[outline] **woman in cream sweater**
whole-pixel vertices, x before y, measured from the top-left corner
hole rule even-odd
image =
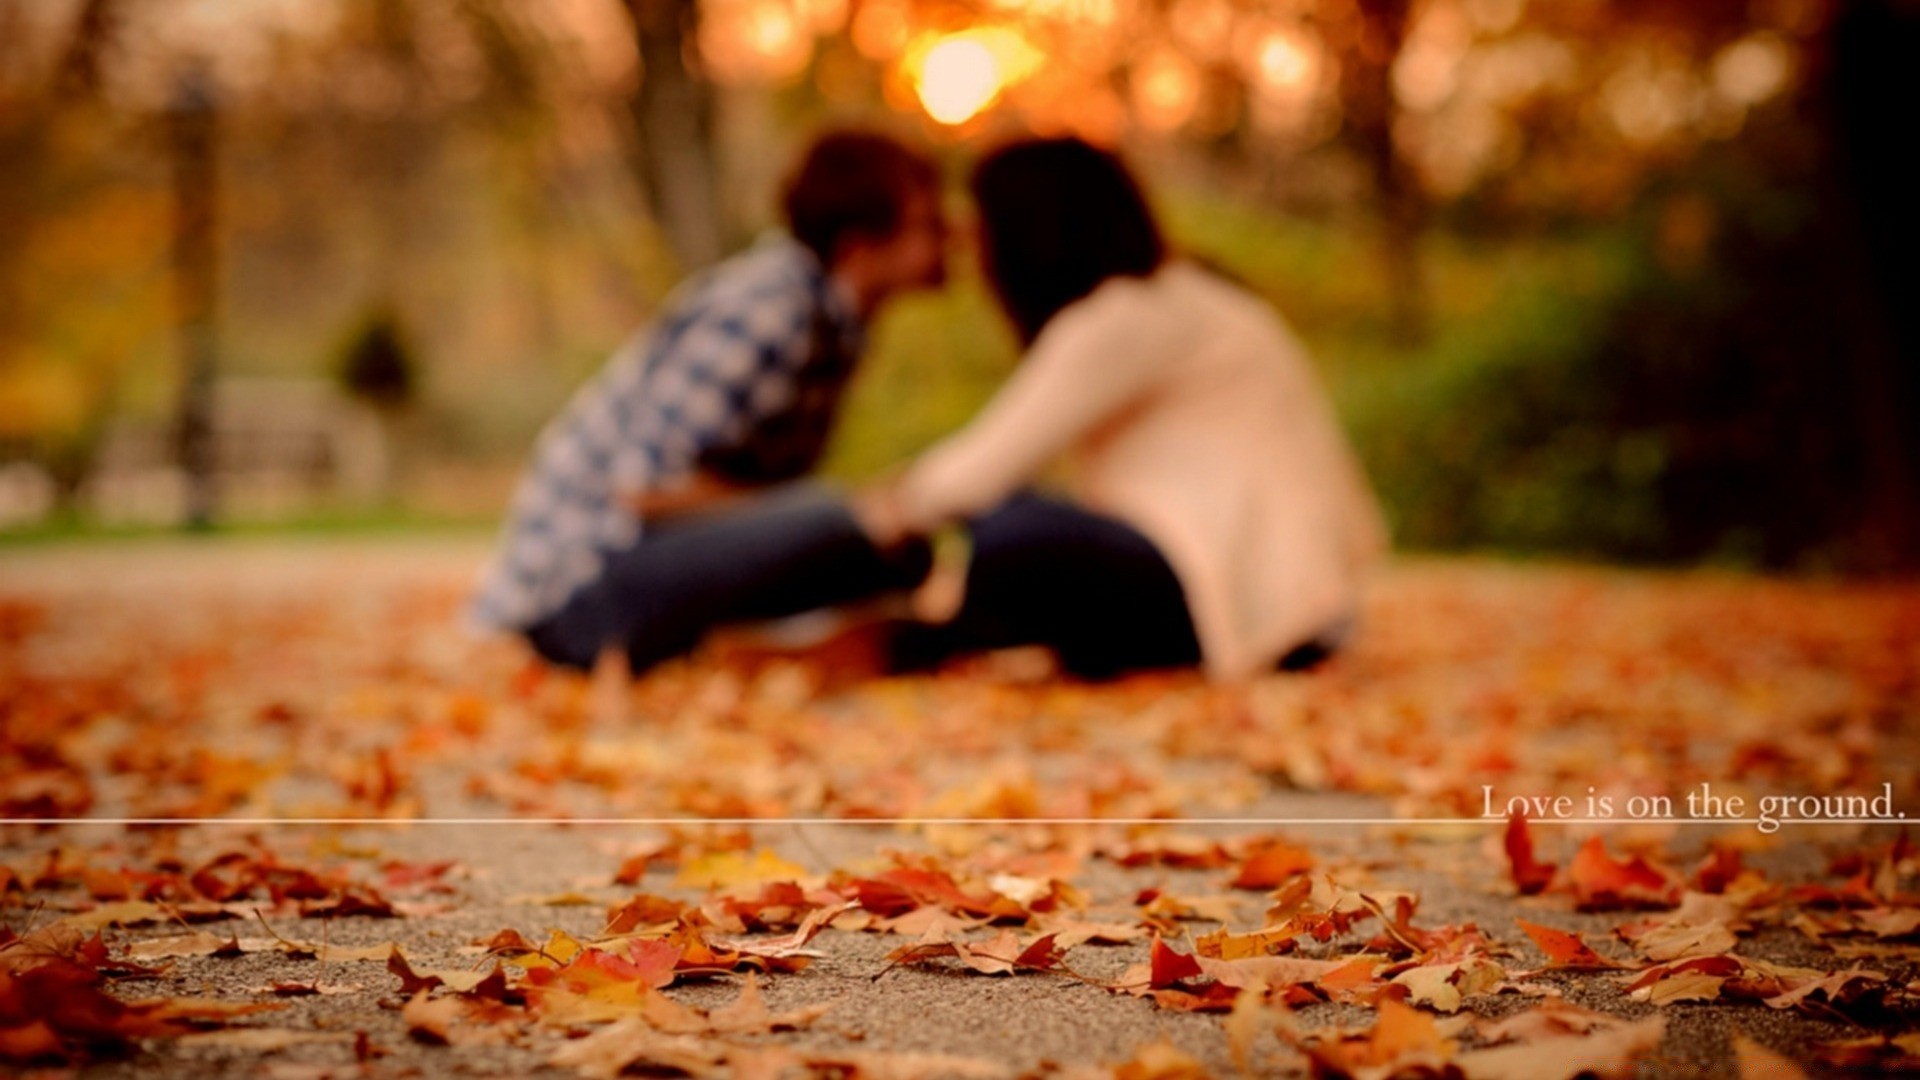
[[[1139,188],[1119,159],[1075,138],[1016,142],[987,156],[973,174],[983,268],[1028,351],[1014,375],[975,420],[915,461],[895,482],[856,500],[856,517],[883,544],[965,520],[973,541],[963,602],[950,622],[904,630],[894,644],[898,664],[921,667],[958,652],[1017,644],[1050,644],[1070,671],[1096,678],[1130,669],[1200,663],[1212,678],[1235,679],[1307,661],[1337,645],[1355,615],[1364,571],[1386,550],[1386,533],[1376,503],[1299,342],[1268,304],[1219,275],[1169,253]],[[1062,457],[1072,469],[1069,499],[1025,493],[1040,472]]]

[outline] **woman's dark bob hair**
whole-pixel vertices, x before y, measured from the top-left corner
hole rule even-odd
[[[983,270],[1024,343],[1030,344],[1056,314],[1114,276],[1150,276],[1166,258],[1163,237],[1137,182],[1119,158],[1077,138],[1020,139],[988,153],[972,174],[971,189],[980,212]]]

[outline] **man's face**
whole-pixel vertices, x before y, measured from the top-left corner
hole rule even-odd
[[[946,279],[947,224],[936,191],[920,190],[908,199],[902,209],[900,222],[893,235],[875,245],[875,260],[894,291],[940,287]]]

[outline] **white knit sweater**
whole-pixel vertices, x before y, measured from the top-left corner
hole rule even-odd
[[[1210,676],[1232,680],[1270,670],[1285,652],[1354,615],[1364,570],[1387,549],[1386,531],[1375,500],[1298,341],[1269,305],[1226,280],[1184,261],[1171,261],[1149,278],[1113,278],[1049,322],[1014,375],[973,421],[919,458],[902,479],[899,507],[909,526],[926,529],[989,509],[1064,454],[1074,467],[1075,493],[1085,507],[1129,523],[1156,544],[1183,585]]]

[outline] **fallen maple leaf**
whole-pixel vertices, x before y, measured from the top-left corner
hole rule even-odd
[[[1128,1060],[1113,1067],[1110,1074],[1113,1080],[1210,1080],[1211,1074],[1201,1062],[1181,1051],[1163,1039],[1141,1046]]]
[[[1913,1075],[1920,1070],[1920,1032],[1896,1035],[1880,1035],[1829,1041],[1817,1044],[1815,1052],[1822,1062],[1839,1068],[1861,1071],[1869,1075]]]
[[[1443,1036],[1431,1017],[1390,999],[1382,1000],[1374,1027],[1358,1033],[1300,1033],[1285,1025],[1278,1030],[1282,1037],[1307,1056],[1315,1077],[1360,1080],[1383,1080],[1393,1076],[1441,1076],[1455,1053],[1455,1043]]]
[[[722,851],[705,854],[683,862],[676,878],[676,885],[687,888],[726,888],[741,885],[788,881],[807,876],[806,868],[781,858],[770,850],[760,849],[750,856],[741,851]]]
[[[141,959],[162,959],[211,956],[239,956],[244,951],[236,936],[231,934],[226,938],[203,932],[186,934],[138,942],[128,948],[128,955]]]
[[[1276,840],[1269,840],[1255,847],[1241,864],[1230,884],[1233,888],[1261,890],[1273,889],[1294,876],[1311,870],[1316,864],[1313,854],[1304,849]]]
[[[1293,950],[1301,931],[1291,924],[1240,934],[1235,934],[1223,929],[1204,934],[1194,939],[1195,955],[1232,959],[1279,954]]]
[[[791,934],[770,939],[722,939],[715,944],[729,951],[745,956],[774,961],[819,955],[806,948],[811,941],[836,918],[855,909],[858,905],[852,901],[818,908],[808,914]]]
[[[1639,1075],[1643,1064],[1656,1052],[1665,1033],[1665,1017],[1656,1016],[1632,1022],[1618,1022],[1612,1026],[1597,1026],[1589,1034],[1542,1038],[1518,1044],[1470,1051],[1460,1054],[1454,1063],[1472,1080],[1569,1080],[1576,1077],[1611,1080]]]
[[[427,988],[423,987],[416,990],[401,1010],[401,1016],[410,1036],[419,1041],[442,1045],[453,1043],[452,1031],[466,1014],[466,1006],[459,999],[448,997],[431,999]]]
[[[1623,1022],[1620,1018],[1580,1007],[1562,999],[1551,999],[1538,1006],[1499,1020],[1479,1019],[1473,1027],[1481,1042],[1490,1045],[1514,1041],[1534,1041],[1544,1038],[1585,1034],[1595,1029],[1615,1026]]]
[[[1532,895],[1542,892],[1553,880],[1557,868],[1552,864],[1535,861],[1532,837],[1524,814],[1512,814],[1508,820],[1504,841],[1511,877],[1521,895]]]
[[[1046,971],[1058,968],[1064,950],[1056,946],[1053,934],[1043,935],[1024,945],[1009,930],[1003,929],[993,938],[984,942],[955,941],[936,931],[920,942],[899,948],[888,954],[888,959],[898,964],[911,964],[934,958],[952,957],[978,973],[993,975],[1011,974],[1019,970]]]
[[[1651,968],[1626,981],[1625,989],[1631,998],[1655,1004],[1665,1004],[1677,1001],[1718,999],[1725,984],[1744,975],[1747,971],[1745,961],[1730,955],[1690,958]]]
[[[1578,935],[1522,920],[1516,920],[1517,924],[1549,959],[1548,968],[1562,970],[1614,970],[1627,967],[1598,954]]]
[[[437,986],[444,985],[444,980],[436,974],[418,974],[412,969],[396,946],[391,950],[387,964],[387,969],[401,980],[400,991],[402,995],[412,998]]]
[[[0,969],[0,1060],[27,1062],[40,1060],[77,1061],[98,1053],[121,1053],[141,1039],[176,1036],[201,1023],[223,1023],[230,1018],[280,1008],[272,1003],[187,1002],[174,999],[122,1001],[100,991],[98,971],[66,959],[53,958],[21,970]]]
[[[1731,908],[1722,898],[1700,893],[1689,893],[1679,909],[1669,918],[1617,927],[1616,934],[1633,945],[1647,959],[1657,962],[1726,953],[1736,946],[1738,940],[1722,919],[1732,917]]]
[[[529,968],[521,985],[530,1009],[550,1023],[567,1024],[617,1019],[637,1008],[647,992],[671,984],[680,955],[679,947],[663,941],[631,941],[629,960],[598,949],[585,948],[561,966]]]
[[[1144,895],[1145,899],[1135,898],[1140,905],[1140,916],[1149,923],[1171,927],[1175,920],[1195,920],[1228,923],[1237,920],[1242,904],[1241,899],[1230,895],[1186,896],[1156,890]]]
[[[1167,946],[1157,933],[1152,939],[1149,949],[1149,985],[1155,989],[1171,987],[1182,980],[1201,976],[1204,972],[1195,956],[1174,951]]]
[[[1671,907],[1680,893],[1680,883],[1672,876],[1639,857],[1624,862],[1616,861],[1607,854],[1601,838],[1593,835],[1584,843],[1568,866],[1566,879],[1580,909],[1589,911],[1639,907]]]
[[[1500,965],[1482,957],[1476,957],[1465,961],[1417,966],[1398,973],[1391,980],[1392,985],[1406,987],[1412,1004],[1429,1006],[1439,1012],[1452,1013],[1459,1010],[1466,996],[1490,992],[1506,980],[1507,973]]]
[[[1865,1005],[1877,1004],[1886,989],[1886,976],[1882,973],[1855,968],[1808,981],[1780,994],[1764,999],[1764,1004],[1773,1009],[1795,1008],[1825,1014]]]
[[[1794,1061],[1758,1043],[1744,1034],[1736,1033],[1732,1039],[1736,1063],[1741,1080],[1808,1080],[1807,1073]]]
[[[821,1051],[774,1046],[739,1044],[653,1030],[644,1019],[629,1017],[562,1047],[549,1059],[551,1064],[572,1069],[590,1080],[609,1080],[634,1073],[732,1080],[736,1078],[773,1078],[788,1075],[863,1077],[875,1080],[931,1080],[936,1077],[954,1080],[1004,1080],[1010,1071],[998,1063],[972,1058],[932,1054]]]

